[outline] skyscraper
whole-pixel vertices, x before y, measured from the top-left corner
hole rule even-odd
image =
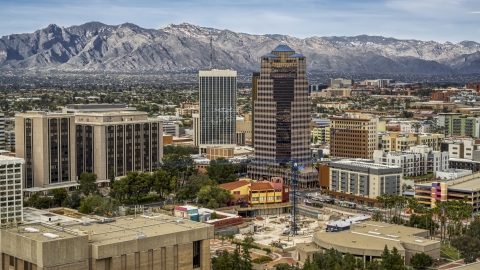
[[[253,72],[252,77],[252,89],[251,93],[252,97],[252,134],[254,134],[254,122],[255,114],[254,116],[255,110],[255,101],[257,100],[258,96],[258,80],[260,77],[260,72]],[[254,139],[252,135],[252,145],[254,148]]]
[[[256,180],[264,177],[277,176],[286,163],[293,160],[305,166],[306,170],[299,175],[299,187],[310,187],[316,185],[318,180],[314,171],[306,165],[310,162],[310,104],[308,90],[308,81],[306,77],[306,58],[286,45],[280,45],[271,52],[261,57],[260,75],[257,85],[257,99],[254,103],[254,122],[255,162],[250,166],[249,175]]]
[[[236,143],[236,100],[237,78],[237,72],[232,70],[223,70],[214,69],[206,71],[199,71],[199,128],[199,147],[201,153],[205,153],[207,147],[221,146],[224,147],[235,147]]]

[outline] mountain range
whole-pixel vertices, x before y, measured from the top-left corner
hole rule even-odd
[[[308,71],[319,72],[338,72],[368,74],[423,74],[427,75],[450,74],[480,74],[480,44],[473,41],[465,41],[454,44],[449,42],[441,43],[433,41],[403,40],[378,36],[370,36],[364,35],[352,37],[339,36],[298,38],[285,35],[255,35],[197,26],[186,23],[176,25],[172,24],[159,29],[146,29],[130,23],[113,26],[97,22],[90,22],[79,26],[63,27],[53,24],[32,33],[4,35],[0,40],[0,70],[27,71],[40,71],[53,70],[75,72],[154,73],[166,72],[177,73],[191,73],[203,69],[208,69],[210,60],[210,40],[212,38],[214,66],[218,68],[228,68],[247,72],[259,69],[259,58],[282,43],[307,56]]]

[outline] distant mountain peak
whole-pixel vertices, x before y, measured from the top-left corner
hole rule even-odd
[[[158,29],[146,29],[129,22],[117,25],[110,25],[93,21],[76,26],[62,27],[52,24],[31,34],[14,34],[0,38],[0,69],[25,69],[41,71],[51,69],[70,71],[87,71],[92,72],[105,71],[129,73],[142,72],[192,72],[209,67],[209,40],[211,36],[214,40],[214,58],[217,66],[250,72],[259,69],[259,58],[274,49],[281,43],[306,56],[309,71],[375,74],[435,74],[480,73],[480,44],[473,41],[463,41],[459,43],[396,39],[391,37],[360,35],[351,37],[341,36],[299,38],[278,34],[255,35],[200,26],[184,22],[177,24],[172,23]]]

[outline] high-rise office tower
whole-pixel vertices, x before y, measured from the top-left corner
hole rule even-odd
[[[252,92],[251,90],[252,98],[252,134],[255,134],[254,130],[255,106],[255,101],[257,100],[258,96],[258,80],[260,77],[260,72],[253,72],[252,77]],[[254,147],[254,139],[252,135],[252,147]]]
[[[308,165],[311,159],[310,148],[310,104],[308,90],[308,81],[306,77],[306,58],[286,45],[280,45],[271,52],[261,57],[261,63],[260,76],[257,84],[258,88],[257,99],[254,103],[254,123],[255,161],[250,167],[249,174],[252,178],[257,179],[278,175],[283,165],[292,161],[302,164],[306,170],[299,175],[299,187],[314,187],[318,182],[317,174]]]
[[[236,147],[236,100],[237,78],[237,72],[232,70],[223,70],[213,69],[206,71],[199,71],[199,132],[196,133],[199,135],[199,147],[201,153],[205,153],[207,147],[221,146],[222,147]]]

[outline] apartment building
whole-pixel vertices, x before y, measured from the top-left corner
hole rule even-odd
[[[418,176],[439,171],[443,171],[449,169],[449,157],[448,152],[435,151],[430,147],[423,145],[410,147],[409,151],[397,152],[399,151],[393,151],[387,152],[383,150],[375,150],[373,158],[375,163],[379,164],[402,167],[403,171],[403,176]]]
[[[480,138],[480,117],[464,115],[456,113],[440,113],[437,117],[437,125],[444,128],[446,135],[455,136],[468,136],[476,138]]]
[[[441,142],[444,140],[445,136],[444,134],[418,133],[407,133],[391,132],[387,132],[381,135],[381,144],[382,150],[389,151],[397,151],[401,152],[406,151],[412,147],[418,145],[425,145],[430,147],[436,151],[440,150]]]
[[[62,187],[68,188],[76,186],[78,177],[83,172],[95,172],[99,180],[105,180],[109,178],[109,172],[113,168],[116,176],[122,176],[132,170],[145,171],[152,171],[155,163],[160,162],[163,153],[162,140],[162,119],[149,119],[146,112],[129,112],[131,111],[65,114],[49,113],[32,111],[25,114],[17,114],[15,118],[16,150],[17,157],[25,158],[24,187],[28,189],[32,188],[51,189]]]
[[[5,224],[9,222],[23,221],[23,197],[22,193],[23,179],[22,167],[24,163],[24,159],[20,158],[0,155],[0,224]]]
[[[330,154],[332,157],[351,158],[357,158],[372,159],[374,150],[378,149],[378,119],[370,115],[360,114],[344,114],[346,115],[330,117]]]
[[[318,102],[317,105],[317,107],[322,108],[330,109],[330,108],[339,110],[343,110],[348,109],[349,105],[348,103],[342,102]]]
[[[315,143],[329,143],[330,141],[330,135],[331,129],[330,131],[330,126],[314,126],[311,131],[312,141]]]

